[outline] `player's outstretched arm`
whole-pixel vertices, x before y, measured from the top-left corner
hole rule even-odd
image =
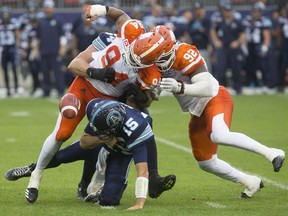
[[[87,8],[86,13],[86,17],[87,19],[92,21],[96,19],[100,16],[105,16],[109,19],[113,21],[118,27],[118,28],[126,21],[131,19],[130,16],[123,11],[114,7],[105,6],[103,5],[97,4],[95,5],[89,5]]]
[[[134,210],[143,209],[144,205],[148,190],[148,186],[149,182],[148,177],[148,167],[147,162],[142,162],[135,164],[137,172],[137,178],[135,184],[135,189],[136,201],[134,205],[131,207],[127,209],[129,210]]]

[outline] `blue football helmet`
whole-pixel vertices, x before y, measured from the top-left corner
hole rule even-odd
[[[90,102],[87,106],[87,113],[89,117],[90,126],[95,133],[95,134],[99,136],[104,135],[116,135],[116,130],[122,126],[124,122],[124,117],[126,113],[124,106],[120,103],[116,101],[108,100],[103,100],[102,102],[96,103]],[[90,106],[92,105],[93,107]]]

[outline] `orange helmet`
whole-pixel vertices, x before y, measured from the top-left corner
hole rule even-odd
[[[125,62],[127,66],[135,68],[145,68],[152,65],[152,64],[156,62],[163,53],[165,46],[165,41],[163,37],[159,34],[154,32],[149,32],[139,36],[137,39],[132,42],[127,51],[125,58]]]
[[[156,63],[156,64],[161,72],[164,72],[170,69],[174,62],[175,58],[175,48],[176,40],[175,36],[173,32],[169,27],[162,25],[158,25],[152,29],[152,32],[155,32],[160,34],[165,40],[165,45],[164,52],[161,57],[160,57]]]
[[[146,30],[141,21],[134,19],[130,19],[123,23],[123,24],[118,32],[118,34],[117,36],[123,39],[126,44],[127,45],[131,44],[131,42],[135,40],[137,37],[146,32]]]

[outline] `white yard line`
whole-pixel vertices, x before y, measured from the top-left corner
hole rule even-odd
[[[187,153],[191,154],[192,150],[189,148],[182,146],[181,145],[174,142],[172,142],[163,138],[159,137],[155,137],[156,141],[158,141],[166,145],[168,145],[175,148],[179,149]],[[272,180],[265,177],[264,177],[257,175],[259,177],[263,180],[269,183],[274,186],[283,190],[288,190],[288,186],[278,182],[276,182]]]
[[[225,208],[226,206],[222,204],[215,202],[205,202],[206,204],[214,208]]]

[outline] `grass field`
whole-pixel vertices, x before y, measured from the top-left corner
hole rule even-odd
[[[76,199],[76,188],[82,172],[82,161],[64,165],[57,168],[45,171],[39,193],[39,199],[33,204],[29,204],[24,197],[24,192],[28,182],[28,178],[21,179],[15,182],[9,182],[4,177],[4,173],[12,167],[25,165],[37,160],[44,139],[49,135],[53,128],[57,117],[58,100],[32,99],[0,99],[0,144],[1,148],[0,155],[1,160],[0,169],[2,176],[0,180],[0,215],[6,216],[47,215],[60,216],[73,215],[77,216],[96,215],[162,215],[227,216],[241,216],[252,215],[275,216],[288,215],[288,167],[286,163],[279,173],[274,173],[270,162],[261,156],[235,148],[220,146],[218,156],[232,165],[242,170],[262,177],[265,187],[251,199],[243,199],[239,198],[243,189],[241,185],[229,182],[200,170],[191,154],[190,144],[187,135],[187,127],[189,115],[181,112],[175,99],[171,97],[161,97],[159,102],[155,102],[150,109],[151,114],[154,120],[154,131],[157,138],[159,168],[161,176],[171,173],[177,174],[177,181],[173,190],[163,193],[161,197],[155,200],[148,198],[144,209],[136,212],[129,212],[125,210],[134,203],[134,191],[135,169],[132,165],[129,177],[129,183],[119,207],[113,210],[101,209],[97,205],[84,203]],[[242,132],[269,146],[281,148],[288,153],[288,95],[275,95],[273,96],[240,96],[234,97],[235,104],[232,127],[232,131]],[[87,119],[84,119],[73,136],[63,147],[80,136]]]

